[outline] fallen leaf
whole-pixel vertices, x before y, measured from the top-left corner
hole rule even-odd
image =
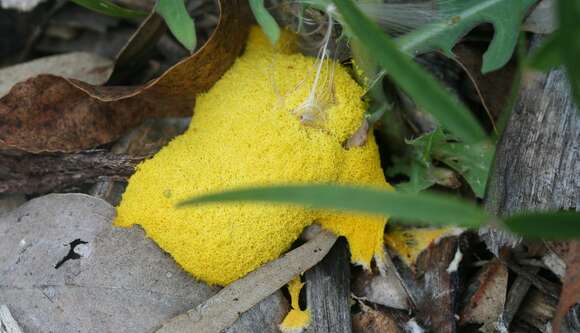
[[[208,89],[232,64],[242,49],[248,29],[247,11],[241,0],[231,1],[220,0],[221,13],[218,25],[209,40],[199,51],[175,65],[158,78],[144,85],[135,87],[109,86],[94,86],[77,80],[51,75],[40,75],[15,85],[7,95],[0,99],[0,149],[15,149],[33,153],[46,152],[72,152],[93,147],[113,141],[128,129],[137,125],[147,117],[164,116],[182,116],[191,114],[196,95]]]
[[[26,332],[152,332],[173,316],[201,303],[218,290],[198,282],[182,270],[138,228],[127,229],[113,228],[111,223],[115,213],[114,207],[102,200],[83,194],[50,194],[30,201],[5,216],[0,217],[0,300],[7,305],[15,319]],[[272,321],[282,319],[288,306],[282,295],[277,293],[249,312],[244,314],[229,332],[246,332],[245,327],[250,327],[252,321],[266,327]]]
[[[395,272],[396,268],[392,266],[387,268],[384,274],[375,275],[370,272],[364,271],[357,274],[353,280],[353,294],[362,299],[391,308],[403,310],[408,310],[410,307],[410,301],[407,293],[401,283]]]
[[[28,62],[5,68],[0,70],[0,97],[6,95],[14,85],[14,83],[22,81],[40,74],[48,74],[57,75],[69,78],[82,80],[90,84],[97,85],[103,84],[108,80],[113,68],[113,62],[98,55],[84,52],[75,52],[67,54],[45,57]]]
[[[553,333],[559,333],[561,324],[562,321],[572,306],[573,306],[580,301],[580,241],[572,241],[569,246],[569,250],[565,261],[567,267],[559,302],[553,322]]]

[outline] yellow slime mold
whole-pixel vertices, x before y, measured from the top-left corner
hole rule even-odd
[[[187,132],[176,138],[151,159],[140,164],[131,179],[117,212],[116,225],[124,227],[139,224],[156,243],[171,255],[188,272],[210,284],[226,285],[285,252],[297,238],[305,227],[315,222],[349,240],[353,262],[369,267],[372,258],[381,259],[383,254],[383,232],[386,220],[380,217],[355,215],[309,210],[294,206],[247,203],[215,204],[197,207],[175,209],[175,205],[186,198],[235,188],[260,185],[303,183],[332,183],[355,184],[391,189],[384,178],[379,159],[378,148],[372,135],[363,147],[345,150],[341,144],[360,126],[364,114],[363,91],[340,65],[336,65],[333,83],[333,102],[324,112],[323,127],[304,126],[296,112],[308,97],[315,73],[315,59],[298,54],[290,54],[287,48],[273,48],[261,32],[255,28],[251,31],[246,51],[209,92],[198,97],[193,119]]]
[[[290,311],[279,326],[280,330],[284,333],[288,333],[301,332],[310,324],[310,314],[308,310],[301,310],[299,304],[299,296],[301,291],[304,284],[300,280],[300,276],[298,276],[289,282],[288,286],[288,290],[290,295],[291,301],[291,309]]]

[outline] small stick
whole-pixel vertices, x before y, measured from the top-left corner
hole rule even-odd
[[[7,306],[5,305],[0,305],[0,333],[23,333],[22,329],[19,326],[11,314]]]
[[[323,259],[335,243],[337,238],[333,233],[322,231],[310,241],[276,260],[265,265],[250,273],[242,279],[238,280],[227,286],[210,299],[185,313],[177,316],[166,323],[156,332],[161,333],[193,332],[200,333],[218,333],[228,328],[237,320],[240,315],[282,287],[297,275],[311,268]]]

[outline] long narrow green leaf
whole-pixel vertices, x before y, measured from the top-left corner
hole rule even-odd
[[[108,0],[71,0],[76,4],[91,10],[105,15],[117,17],[130,18],[146,16],[148,14],[143,11],[133,10],[124,8],[117,5]]]
[[[256,20],[270,40],[272,44],[275,44],[278,40],[280,36],[280,29],[276,21],[264,6],[264,0],[249,0],[250,7],[256,19]]]
[[[558,33],[561,40],[561,56],[567,71],[568,76],[577,105],[580,105],[580,18],[580,1],[576,0],[559,0],[558,5],[558,15],[560,26]]]
[[[171,32],[175,37],[184,47],[190,51],[195,49],[197,41],[196,36],[195,25],[186,8],[183,0],[159,0],[155,9],[164,19]]]
[[[426,111],[431,113],[442,125],[466,143],[480,142],[486,139],[486,135],[483,129],[465,106],[445,91],[439,83],[416,64],[406,55],[399,51],[395,43],[387,36],[381,30],[378,26],[369,20],[351,0],[333,0],[350,30],[376,57],[379,63],[388,73],[415,101],[420,106]]]
[[[514,232],[529,238],[544,239],[555,239],[559,240],[570,239],[580,239],[580,213],[571,211],[563,212],[526,213],[508,217],[504,222],[507,228]]]
[[[325,184],[326,185],[292,185],[241,189],[198,197],[181,202],[178,206],[184,206],[220,202],[243,201],[254,201],[280,203],[291,203],[307,206],[312,208],[329,209],[390,216],[406,221],[415,223],[419,221],[436,225],[457,225],[467,227],[477,227],[489,221],[489,217],[483,210],[472,204],[446,195],[425,193],[419,194],[399,193],[385,190]]]

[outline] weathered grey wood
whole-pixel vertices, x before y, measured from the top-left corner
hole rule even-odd
[[[311,322],[308,332],[315,333],[352,333],[352,325],[350,309],[350,254],[345,240],[341,237],[334,245],[327,256],[318,264],[305,273],[306,283],[308,308],[311,314]]]
[[[532,72],[525,73],[517,102],[498,146],[486,198],[486,209],[492,213],[501,216],[510,215],[518,212],[534,210],[580,210],[580,120],[573,102],[568,81],[562,69],[555,69],[545,74]],[[491,251],[499,256],[501,248],[517,246],[522,240],[508,233],[492,229],[481,231],[482,237]],[[516,308],[513,303],[519,304],[529,285],[523,283],[513,285],[510,295],[521,295],[512,299],[508,295],[508,305],[503,315],[507,327]],[[534,47],[540,43],[541,37],[535,37],[532,43]]]
[[[22,333],[22,331],[20,327],[16,321],[14,319],[7,306],[5,305],[0,305],[0,333]]]
[[[485,207],[492,213],[499,215],[508,215],[518,212],[532,210],[580,209],[580,120],[574,107],[567,80],[563,71],[558,69],[545,74],[527,73],[524,77],[519,99],[497,149],[495,164],[490,180]],[[502,246],[518,244],[518,239],[501,232],[491,231],[483,234],[489,248],[497,254]]]

